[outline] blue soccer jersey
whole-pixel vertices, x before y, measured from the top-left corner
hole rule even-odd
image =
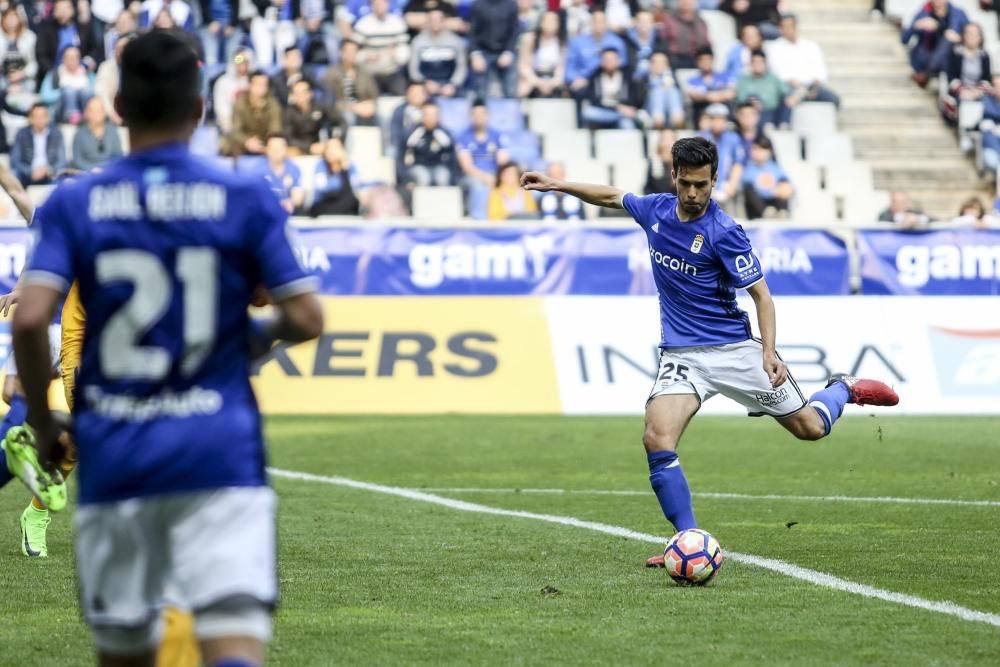
[[[250,367],[248,306],[254,288],[262,283],[277,300],[314,290],[314,281],[297,262],[286,231],[287,218],[264,179],[224,172],[190,155],[185,145],[175,144],[137,153],[108,165],[101,173],[82,177],[56,188],[38,214],[39,239],[25,279],[64,291],[77,279],[87,320],[74,409],[75,438],[79,449],[79,490],[81,503],[111,502],[136,497],[227,487],[261,486],[266,482],[261,420],[249,380]]]
[[[659,296],[661,317],[661,347],[668,348],[717,345],[741,342],[752,336],[748,315],[737,306],[734,290],[747,287],[763,279],[761,267],[742,228],[712,200],[704,215],[691,221],[681,221],[676,213],[677,197],[671,194],[654,194],[640,197],[630,193],[623,197],[623,206],[646,232],[655,282]]]

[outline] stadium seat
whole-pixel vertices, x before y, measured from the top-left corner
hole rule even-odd
[[[698,13],[707,26],[711,45],[718,61],[723,61],[733,45],[738,39],[736,22],[733,16],[719,10],[704,10]]]
[[[525,168],[533,168],[539,161],[541,157],[540,139],[534,132],[527,130],[513,132],[508,135],[508,152],[511,160]]]
[[[71,124],[60,124],[59,127],[60,131],[63,136],[64,143],[67,161],[72,161],[73,155],[73,144],[78,127]]]
[[[267,157],[260,155],[244,155],[236,158],[236,171],[250,174],[263,173],[267,167]]]
[[[847,163],[827,166],[825,172],[825,190],[835,196],[840,196],[848,199],[865,196],[874,191],[874,183],[872,167],[868,163],[860,162]]]
[[[28,125],[27,117],[11,114],[5,111],[0,111],[0,116],[3,126],[6,130],[6,137],[8,145],[12,146],[14,142],[16,134],[20,129]]]
[[[961,103],[958,108],[959,112],[958,125],[960,130],[969,130],[976,129],[979,125],[983,118],[984,112],[984,102],[968,100]]]
[[[820,176],[819,169],[816,165],[799,161],[794,162],[781,163],[781,165],[786,172],[792,184],[797,189],[820,190]]]
[[[347,133],[346,146],[350,158],[354,161],[358,161],[362,159],[373,159],[383,154],[381,129],[377,127],[352,126]]]
[[[831,134],[837,132],[837,111],[834,104],[826,102],[808,102],[797,105],[793,110],[791,123],[792,129],[802,136]]]
[[[803,160],[802,149],[802,139],[796,132],[792,131],[780,130],[773,129],[767,134],[773,145],[775,159],[781,164]]]
[[[396,162],[392,157],[382,156],[379,159],[373,180],[379,183],[390,185],[396,185]]]
[[[890,193],[883,191],[872,191],[872,192],[853,194],[844,198],[843,203],[843,222],[854,225],[876,223],[880,214],[890,206]]]
[[[644,153],[643,140],[643,135],[640,130],[630,129],[606,129],[596,131],[594,135],[594,155],[597,159],[607,161],[620,161],[623,156],[639,156]]]
[[[794,211],[798,215],[807,217],[810,222],[821,223],[831,223],[837,220],[835,199],[832,194],[818,189],[804,188],[796,191]]]
[[[567,180],[573,181],[602,184],[609,184],[609,169],[607,163],[597,160],[581,158],[565,162]],[[590,218],[598,217],[599,208],[589,204],[584,204],[585,217]]]
[[[412,195],[412,214],[415,219],[429,222],[442,223],[448,223],[461,220],[464,216],[464,206],[461,187],[435,187],[419,186],[414,188]]]
[[[470,125],[471,102],[467,99],[463,98],[437,98],[436,102],[440,110],[440,125],[445,129],[454,137],[456,137],[466,130]]]
[[[611,185],[627,192],[641,195],[644,191],[648,169],[648,162],[644,159],[628,159],[630,160],[613,162],[611,166],[612,176]]]
[[[576,103],[569,99],[527,99],[528,109],[528,126],[532,131],[542,134],[557,130],[564,130],[577,127]]]
[[[835,133],[833,134],[823,134],[806,136],[806,153],[807,161],[818,166],[825,166],[848,163],[854,160],[853,144],[850,135]]]
[[[486,101],[489,114],[489,126],[499,132],[507,133],[524,130],[524,120],[520,99],[490,98]]]
[[[547,161],[554,161],[571,162],[591,159],[590,132],[584,129],[562,129],[549,131],[543,135],[543,155]]]
[[[213,156],[219,154],[219,146],[218,142],[219,136],[218,129],[213,126],[204,125],[197,128],[194,133],[190,145],[191,152],[196,155],[207,156]]]

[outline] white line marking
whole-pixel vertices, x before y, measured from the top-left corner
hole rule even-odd
[[[828,496],[810,496],[767,494],[751,494],[716,492],[693,492],[691,496],[712,499],[806,501],[849,502],[895,504],[968,506],[981,507],[1000,507],[1000,501],[920,498],[894,497],[865,497],[834,495]],[[433,493],[511,493],[558,495],[562,494],[571,495],[648,496],[652,491],[626,490],[536,488],[443,487],[420,488],[420,490]]]
[[[492,507],[435,495],[421,491],[358,481],[353,479],[269,468],[270,474],[277,477],[320,483],[391,495],[467,512],[526,519],[585,529],[609,535],[631,539],[661,546],[666,542],[666,538],[621,527],[564,516],[552,515]],[[934,601],[864,585],[774,559],[727,551],[725,556],[734,561],[752,565],[816,585],[884,601],[952,616],[967,621],[984,623],[1000,628],[1000,615],[969,609],[947,601]]]

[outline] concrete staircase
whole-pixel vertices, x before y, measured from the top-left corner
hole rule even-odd
[[[954,131],[944,124],[938,113],[936,91],[920,90],[911,80],[906,50],[900,42],[898,30],[888,23],[871,23],[868,14],[872,4],[870,0],[788,0],[787,5],[798,16],[802,36],[818,42],[825,54],[830,75],[830,86],[841,96],[840,129],[853,138],[856,157],[871,164],[874,170],[875,188],[882,190],[902,190],[922,206],[927,213],[939,219],[950,219],[957,214],[962,200],[973,195],[980,196],[989,208],[993,190],[977,176],[972,159],[962,154]]]

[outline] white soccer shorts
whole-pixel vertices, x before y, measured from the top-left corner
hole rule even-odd
[[[50,344],[50,354],[54,370],[58,372],[61,348],[61,324],[51,324],[48,329],[49,340]],[[17,368],[12,345],[9,354],[4,366],[4,372],[6,375],[17,376]]]
[[[754,338],[743,342],[723,345],[665,349],[661,350],[658,374],[648,400],[667,395],[695,394],[701,403],[717,394],[722,394],[746,407],[750,416],[769,415],[778,418],[791,416],[807,405],[807,401],[790,373],[783,384],[774,389],[763,367],[762,343]]]
[[[197,614],[231,600],[254,600],[264,609],[272,608],[278,597],[276,562],[276,496],[270,487],[236,487],[210,491],[144,498],[79,507],[75,518],[78,577],[83,615],[93,631],[98,646],[113,652],[131,653],[152,647],[158,639],[156,621],[169,585],[170,602]],[[271,627],[262,628],[259,619],[251,619],[246,628],[230,627],[230,633],[268,640]],[[128,630],[127,643],[122,643],[122,630]],[[202,628],[195,627],[200,637]]]

